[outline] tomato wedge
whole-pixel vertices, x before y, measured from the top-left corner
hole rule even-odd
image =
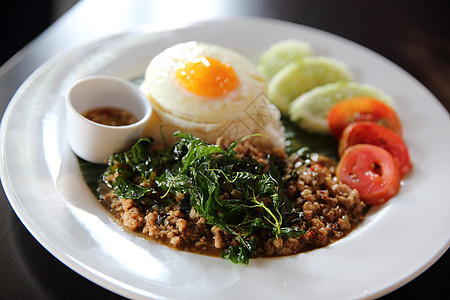
[[[381,101],[370,97],[356,97],[348,99],[342,101],[333,106],[328,115],[328,121],[330,129],[334,136],[339,139],[344,129],[351,123],[361,121],[369,121],[378,123],[387,127],[394,131],[397,135],[402,136],[402,130],[401,123],[396,113],[392,108]]]
[[[410,158],[408,149],[401,137],[400,137],[387,127],[376,123],[365,121],[352,123],[347,126],[343,132],[339,141],[339,146],[338,151],[341,156],[345,149],[353,145],[360,144],[369,144],[381,147],[388,151],[392,155],[398,166],[401,177],[408,173],[412,168],[412,164]]]
[[[339,162],[336,170],[336,174],[339,180],[350,187],[358,190],[361,199],[368,204],[372,205],[385,203],[397,193],[400,187],[400,177],[398,168],[392,156],[389,152],[378,146],[364,144],[360,144],[349,147],[342,156]]]

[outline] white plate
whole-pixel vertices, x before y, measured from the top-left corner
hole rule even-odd
[[[188,299],[210,298],[215,299],[298,298],[313,299],[318,298],[349,299],[380,296],[408,282],[425,270],[447,250],[450,238],[450,202],[448,197],[450,138],[450,116],[429,91],[399,67],[365,48],[325,32],[286,22],[255,18],[228,18],[168,27],[152,25],[112,37],[63,53],[42,66],[21,86],[8,107],[1,125],[1,176],[5,191],[13,208],[26,227],[43,246],[69,267],[94,282],[121,295],[134,298],[146,297]],[[414,168],[397,196],[386,204],[370,212],[363,224],[345,238],[327,247],[298,255],[280,258],[252,260],[248,266],[235,265],[225,260],[176,251],[139,237],[120,227],[97,202],[83,181],[76,158],[68,147],[64,113],[64,94],[72,82],[89,75],[113,75],[129,79],[142,75],[150,59],[165,48],[179,42],[197,40],[224,45],[240,52],[256,62],[262,51],[275,42],[286,38],[296,38],[310,42],[317,54],[328,55],[345,61],[355,73],[357,80],[382,88],[396,99],[396,106],[404,127],[404,136],[414,163]]]

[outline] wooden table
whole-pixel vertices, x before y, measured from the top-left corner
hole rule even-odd
[[[47,59],[70,47],[84,43],[146,23],[161,20],[189,20],[234,15],[260,16],[281,19],[321,29],[349,39],[369,48],[393,61],[423,83],[440,101],[446,109],[450,111],[450,21],[450,5],[448,1],[409,1],[405,0],[395,1],[336,1],[332,0],[312,1],[297,0],[263,1],[191,1],[161,1],[141,0],[114,1],[104,0],[89,0],[80,2],[37,38],[0,68],[0,109],[3,113],[12,96],[26,78]],[[87,280],[61,263],[37,242],[21,223],[10,206],[2,190],[0,202],[0,219],[2,223],[0,230],[1,245],[0,250],[0,299],[25,299],[29,298],[54,299],[107,297],[113,299],[120,297]],[[448,251],[438,261],[420,276],[399,289],[387,295],[382,299],[438,299],[449,298],[450,271],[450,255]],[[420,228],[411,228],[421,235]]]

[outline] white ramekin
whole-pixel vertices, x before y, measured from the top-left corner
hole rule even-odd
[[[78,81],[71,86],[66,96],[66,113],[69,145],[74,153],[81,158],[92,163],[106,163],[111,154],[122,151],[131,146],[141,135],[152,113],[152,107],[147,97],[134,85],[126,80],[109,76],[91,76]],[[110,126],[97,123],[90,120],[81,115],[92,108],[113,107],[127,110],[137,117],[138,121],[130,125],[122,126]]]

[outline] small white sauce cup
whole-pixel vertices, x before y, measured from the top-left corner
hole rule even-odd
[[[152,107],[147,97],[134,85],[130,82],[119,78],[108,76],[93,76],[84,78],[72,85],[66,95],[65,102],[69,144],[72,150],[76,155],[85,160],[94,163],[106,163],[111,154],[125,150],[133,144],[141,135],[152,113]],[[110,126],[97,123],[85,118],[82,114],[88,110],[102,107],[111,107],[124,109],[132,113],[139,120],[135,123],[124,126]]]

